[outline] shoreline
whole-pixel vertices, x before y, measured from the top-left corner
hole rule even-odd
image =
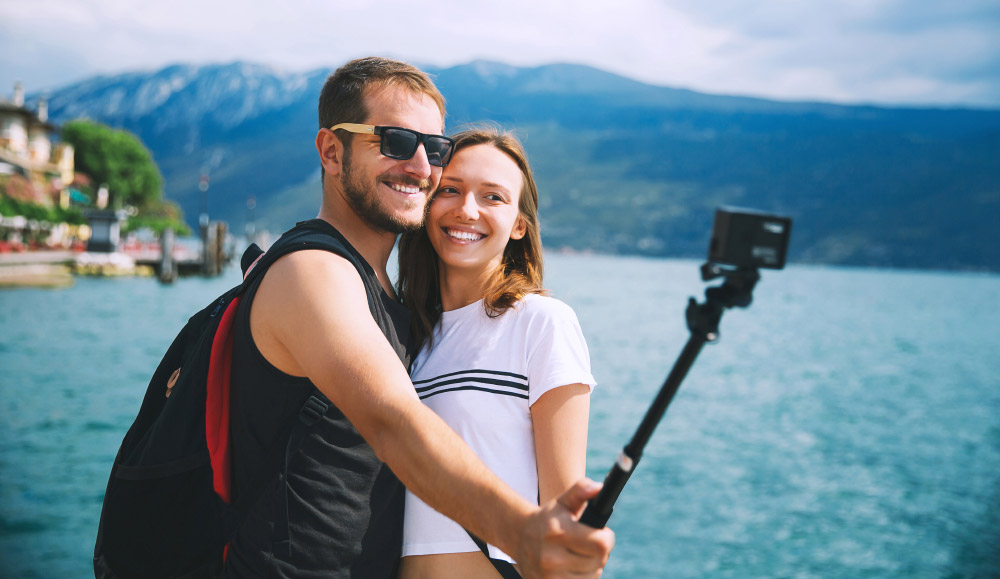
[[[68,250],[37,250],[21,252],[0,253],[0,289],[35,288],[44,288],[59,289],[72,287],[75,282],[71,269],[79,252]]]
[[[155,275],[154,267],[144,263],[139,263],[132,257],[122,252],[106,253],[83,252],[70,250],[41,250],[12,253],[0,253],[0,289],[31,288],[61,289],[74,286],[76,275],[107,277],[134,276],[145,277]]]
[[[84,252],[63,249],[56,249],[52,250],[34,250],[19,252],[10,252],[0,253],[0,267],[23,265],[50,264],[56,264],[71,265],[75,260],[76,256]]]
[[[42,263],[24,264],[0,266],[0,289],[33,288],[40,288],[59,289],[72,287],[75,283],[75,279],[68,266],[60,264]]]

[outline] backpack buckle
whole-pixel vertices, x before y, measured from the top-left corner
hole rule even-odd
[[[307,426],[311,426],[324,416],[330,405],[313,395],[306,401],[301,410],[298,417],[300,422]]]

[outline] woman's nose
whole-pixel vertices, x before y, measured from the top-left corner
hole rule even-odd
[[[475,196],[471,194],[467,194],[462,197],[462,201],[457,210],[458,215],[462,218],[468,220],[473,220],[478,219],[478,205],[476,202]]]

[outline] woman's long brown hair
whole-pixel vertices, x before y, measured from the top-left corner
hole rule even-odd
[[[492,127],[470,129],[455,135],[455,154],[468,147],[485,144],[493,147],[504,153],[516,163],[522,173],[523,181],[519,199],[519,214],[526,224],[526,234],[520,239],[509,239],[500,264],[493,273],[484,292],[484,306],[489,317],[498,317],[528,293],[542,293],[543,259],[538,218],[538,195],[536,185],[522,145],[515,136]],[[430,242],[425,227],[417,231],[403,234],[398,246],[399,276],[396,288],[404,304],[413,312],[412,325],[413,334],[419,344],[432,339],[434,327],[442,314],[438,257]]]

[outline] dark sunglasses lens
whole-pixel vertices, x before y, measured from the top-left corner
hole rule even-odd
[[[410,159],[415,153],[419,143],[418,135],[409,131],[398,129],[385,129],[381,135],[381,153],[387,157],[403,160]]]
[[[396,128],[384,129],[381,135],[381,152],[384,156],[395,159],[406,160],[413,157],[422,139],[424,143],[429,164],[440,167],[446,166],[450,160],[454,142],[444,137],[430,135],[424,136],[412,131]]]
[[[428,136],[425,140],[425,147],[427,154],[429,164],[440,167],[444,167],[449,163],[453,146],[452,140],[437,136]]]

